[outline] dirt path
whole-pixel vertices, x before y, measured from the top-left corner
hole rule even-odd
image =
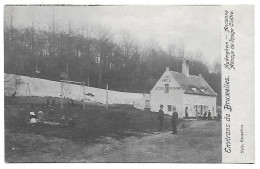
[[[81,162],[188,162],[192,163],[199,162],[206,162],[210,163],[221,162],[221,123],[213,121],[192,121],[188,127],[179,131],[178,135],[173,135],[169,132],[157,133],[159,134],[146,136],[140,139],[135,137],[131,137],[127,138],[122,141],[111,140],[107,140],[108,144],[99,144],[88,148],[82,151],[82,155],[79,160],[78,156],[72,160],[74,161]]]

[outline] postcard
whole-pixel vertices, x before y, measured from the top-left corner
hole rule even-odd
[[[5,163],[72,163],[179,163],[254,163],[255,158],[254,89],[254,37],[254,5],[87,5],[27,5],[19,4],[4,6],[4,103]]]

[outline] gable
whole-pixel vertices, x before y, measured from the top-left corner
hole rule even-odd
[[[183,90],[180,84],[175,80],[173,76],[172,76],[170,71],[165,71],[163,74],[152,89],[151,91],[158,90],[162,90],[164,91],[165,84],[169,84],[169,89],[172,90]]]

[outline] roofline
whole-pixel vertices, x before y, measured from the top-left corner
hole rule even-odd
[[[184,74],[182,72],[172,71],[169,70],[169,72],[179,73],[180,74]],[[199,76],[191,74],[188,75],[191,76],[195,76],[199,77]]]
[[[217,94],[211,87],[208,83],[203,77],[204,76],[200,76],[189,74],[189,76],[193,76],[198,77],[203,79],[203,80],[212,91],[213,91],[215,95],[203,94],[191,93],[185,92],[183,93],[190,94],[200,95],[211,96],[217,96]],[[178,73],[182,74],[182,73],[174,71],[168,71],[171,72]]]
[[[217,95],[217,94],[211,87],[205,79],[201,76],[200,76],[206,83],[215,94]]]
[[[186,94],[198,95],[209,96],[213,97],[217,97],[217,93],[216,95],[205,94],[195,93],[183,92]]]

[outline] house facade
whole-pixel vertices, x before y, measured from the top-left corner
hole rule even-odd
[[[176,106],[178,113],[180,118],[195,118],[200,116],[204,114],[204,112],[210,110],[212,117],[216,116],[216,101],[217,95],[204,79],[201,75],[197,76],[189,74],[189,61],[184,59],[182,66],[182,73],[171,71],[167,67],[165,71],[161,77],[155,85],[150,92],[150,107],[151,111],[158,111],[161,104],[164,106],[164,110],[165,114],[172,114],[172,107]]]

